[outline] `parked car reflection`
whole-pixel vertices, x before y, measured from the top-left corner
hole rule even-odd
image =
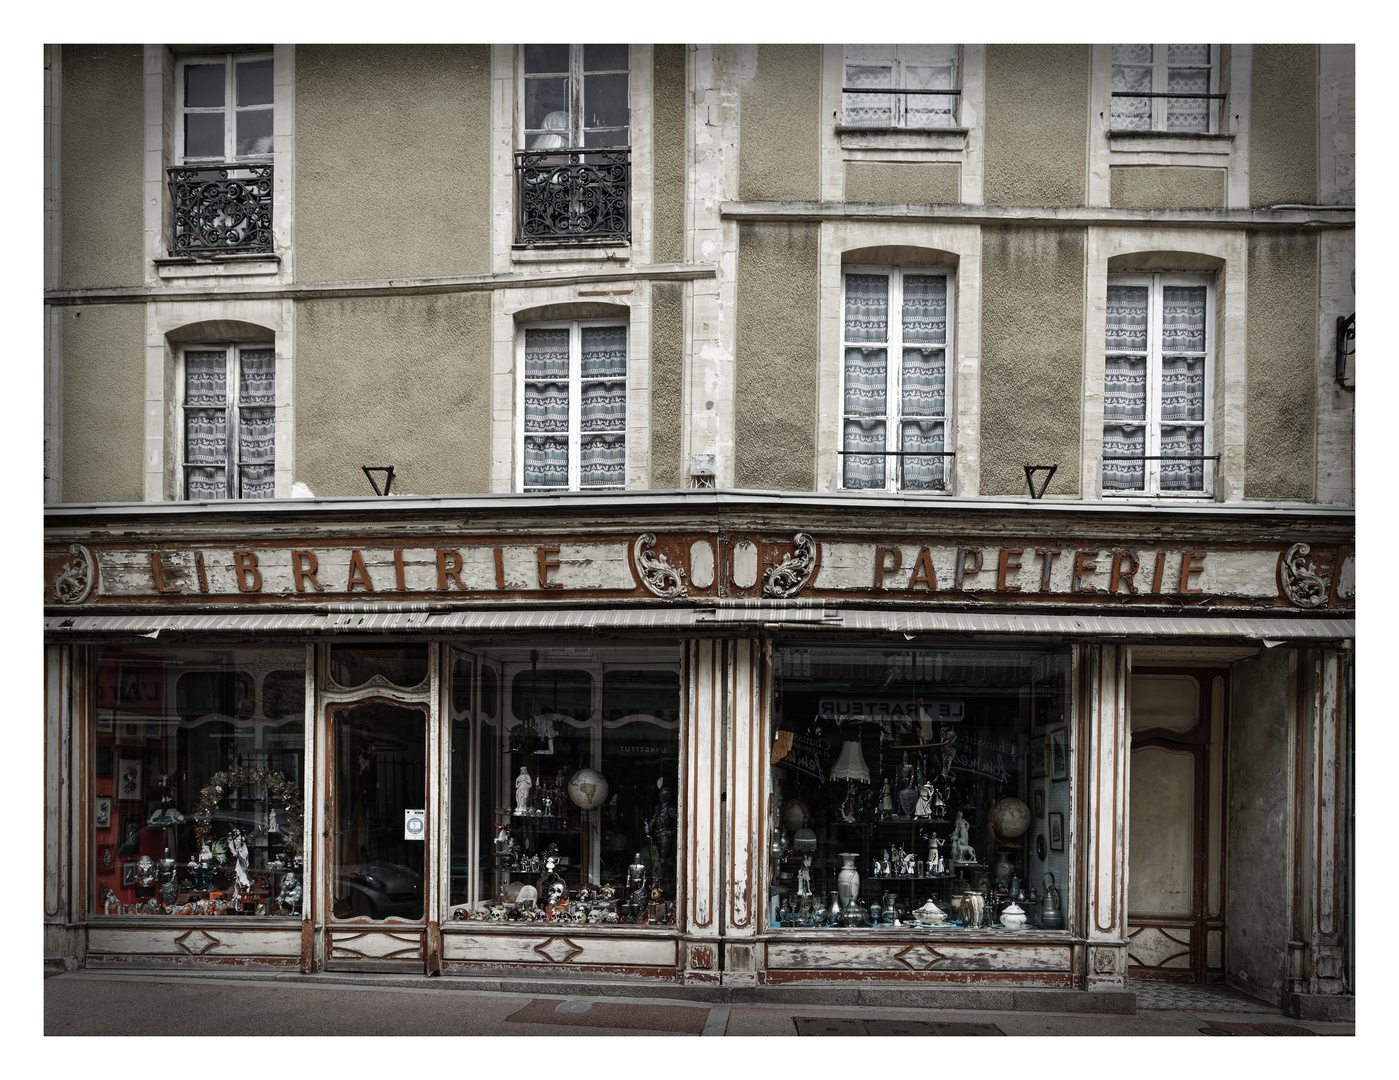
[[[334,913],[339,918],[362,917],[377,919],[393,917],[421,919],[423,911],[423,877],[421,871],[402,864],[382,861],[371,861],[366,863],[341,865]]]

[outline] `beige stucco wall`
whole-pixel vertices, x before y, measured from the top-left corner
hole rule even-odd
[[[490,488],[491,354],[490,298],[483,292],[418,297],[317,300],[297,304],[296,431],[296,477],[319,496],[371,495],[361,465],[395,465],[394,491],[420,495],[483,492]]]
[[[1060,466],[1046,493],[1050,497],[1079,495],[1083,394],[1084,232],[1076,229],[986,227],[982,229],[981,379],[981,495],[1026,495],[1025,463]]]
[[[1123,166],[1110,168],[1110,204],[1114,207],[1150,208],[1155,207],[1198,208],[1224,208],[1227,204],[1227,170],[1223,168],[1177,166]]]
[[[297,50],[296,122],[297,148],[295,210],[298,278],[304,281],[446,276],[489,271],[490,160],[490,52],[487,46],[380,46],[300,46]]]
[[[143,112],[143,48],[138,45],[63,46],[61,118],[61,288],[139,286],[143,280],[142,254]]]
[[[684,286],[677,282],[657,282],[652,287],[651,324],[651,372],[650,443],[651,487],[659,489],[684,487],[687,470],[682,459],[682,443],[684,416],[683,371],[683,304]]]
[[[63,361],[62,493],[64,502],[139,501],[143,498],[144,397],[145,393],[144,308],[139,304],[73,307],[61,310]]]
[[[745,200],[815,200],[819,198],[820,127],[822,120],[820,104],[821,47],[806,45],[766,45],[757,47],[756,74],[742,87],[739,154],[739,198]]]
[[[655,45],[653,52],[653,206],[654,224],[652,256],[656,263],[679,262],[684,259],[684,230],[685,168],[687,133],[685,128],[686,48],[682,45]]]
[[[745,223],[739,225],[734,408],[734,482],[737,487],[809,491],[814,490],[819,352],[818,225],[811,223],[764,225]]]
[[[1016,205],[1084,205],[1087,191],[1087,141],[1092,53],[1087,45],[999,45],[986,48],[984,200],[987,204]]]
[[[1250,234],[1248,246],[1247,432],[1245,497],[1249,499],[1311,499],[1315,488],[1315,398],[1317,262],[1316,235]]]
[[[1284,203],[1315,203],[1317,192],[1317,45],[1256,45],[1253,50],[1251,123],[1249,157],[1249,193],[1252,206],[1268,206]]]
[[[952,204],[960,201],[960,165],[952,163],[907,163],[852,161],[845,165],[844,193],[846,201],[878,203]]]

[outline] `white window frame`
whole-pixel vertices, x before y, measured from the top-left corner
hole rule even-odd
[[[945,130],[960,127],[962,110],[961,90],[962,66],[959,45],[845,45],[841,68],[841,125],[876,130]],[[926,128],[921,126],[910,128],[907,115],[909,95],[892,91],[906,89],[905,67],[912,64],[939,63],[949,61],[952,67],[952,86],[948,94],[955,100],[947,124]],[[847,117],[850,94],[844,91],[849,84],[847,68],[852,64],[886,64],[891,67],[891,123],[887,125],[853,124]],[[868,93],[879,93],[884,88],[871,88]]]
[[[569,328],[568,475],[567,487],[533,488],[532,493],[545,493],[553,491],[608,491],[625,490],[631,471],[633,451],[630,424],[634,402],[633,372],[635,364],[632,329],[628,320],[612,318],[530,322],[518,325],[516,333],[516,388],[515,429],[516,466],[515,490],[526,492],[525,475],[525,342],[527,330]],[[581,406],[582,402],[581,339],[583,327],[620,326],[626,330],[627,346],[626,375],[626,417],[617,431],[589,433],[594,434],[616,434],[623,436],[625,453],[622,486],[583,488],[581,484]],[[596,380],[615,382],[615,377]]]
[[[526,129],[525,89],[527,80],[533,78],[553,78],[566,77],[569,81],[569,110],[570,124],[568,148],[582,148],[585,144],[587,128],[584,112],[584,93],[583,44],[569,44],[569,66],[567,72],[539,73],[525,74],[525,44],[517,47],[517,66],[516,107],[519,120],[517,147],[523,150],[533,149],[529,144],[531,137],[542,133],[539,129]],[[590,75],[624,74],[627,79],[628,120],[626,141],[620,144],[610,143],[606,146],[631,146],[634,119],[631,114],[630,97],[632,78],[630,67],[631,48],[628,44],[628,62],[625,68],[590,71]],[[605,149],[604,145],[592,149]]]
[[[179,404],[176,438],[177,501],[193,501],[189,495],[188,478],[190,469],[209,467],[209,463],[192,463],[188,461],[187,448],[188,429],[187,415],[190,411],[203,412],[210,411],[209,406],[192,406],[187,403],[186,357],[189,352],[215,352],[223,349],[225,356],[225,405],[227,444],[225,463],[226,494],[221,498],[228,500],[261,501],[253,498],[246,499],[240,494],[243,463],[241,459],[240,434],[240,371],[242,350],[272,350],[274,354],[274,404],[251,407],[271,409],[274,427],[274,454],[272,463],[256,463],[263,467],[270,466],[273,474],[275,499],[276,456],[278,411],[275,401],[276,374],[276,348],[274,342],[222,341],[190,343],[179,346],[175,373]]]
[[[1216,134],[1220,132],[1221,101],[1213,98],[1207,100],[1208,127],[1206,132],[1167,131],[1167,113],[1169,98],[1151,98],[1151,124],[1148,131],[1154,134],[1184,135],[1195,134]],[[1151,93],[1168,93],[1169,83],[1168,44],[1153,44],[1152,78]],[[1220,91],[1220,45],[1209,42],[1210,57],[1209,62],[1210,73],[1208,93],[1217,95]],[[1111,103],[1114,98],[1109,97],[1108,130],[1115,133],[1134,130],[1114,127]],[[1120,66],[1114,63],[1110,67]]]
[[[841,267],[839,374],[837,424],[837,481],[839,490],[858,492],[897,492],[905,490],[915,494],[950,495],[953,489],[955,453],[954,405],[956,277],[952,267],[915,265],[903,266],[847,264]],[[885,483],[883,487],[846,487],[844,461],[846,411],[845,363],[846,285],[849,274],[886,274],[890,279],[886,377]],[[944,346],[945,359],[945,395],[943,417],[905,417],[901,414],[903,343],[902,330],[903,277],[906,273],[916,276],[942,276],[946,278],[947,318]],[[901,426],[905,419],[922,421],[942,419],[944,426],[943,488],[938,489],[900,487],[902,458],[890,453],[891,446],[901,445]],[[850,347],[869,347],[877,343],[849,342]],[[864,421],[881,419],[877,417],[857,417]]]
[[[176,65],[174,90],[176,119],[175,144],[176,159],[182,164],[189,165],[241,162],[259,163],[272,161],[273,153],[240,157],[236,156],[237,140],[236,123],[239,110],[236,98],[236,65],[241,62],[273,61],[272,51],[250,51],[213,54],[180,56]],[[185,116],[190,113],[208,113],[219,112],[224,113],[224,155],[220,158],[188,159],[185,150]],[[224,104],[221,108],[185,106],[185,73],[188,66],[223,64],[225,69],[225,89]],[[273,103],[244,107],[241,111],[265,111],[275,118],[276,74],[274,67]]]
[[[1102,482],[1102,461],[1099,465],[1099,486],[1104,498],[1126,498],[1213,499],[1216,473],[1214,438],[1215,318],[1216,293],[1214,276],[1210,274],[1157,272],[1153,273],[1111,273],[1106,281],[1109,286],[1143,286],[1149,290],[1146,379],[1147,384],[1144,486],[1140,489],[1107,489]],[[1170,420],[1166,427],[1201,427],[1203,432],[1202,488],[1193,490],[1162,490],[1160,484],[1160,460],[1149,460],[1161,454],[1162,420],[1161,416],[1162,328],[1163,289],[1170,286],[1205,287],[1205,335],[1202,421]],[[1106,331],[1100,344],[1104,351],[1104,389],[1106,385]],[[1102,426],[1122,426],[1122,422],[1110,421],[1104,416]]]

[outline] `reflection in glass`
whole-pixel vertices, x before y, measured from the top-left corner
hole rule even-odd
[[[222,107],[224,103],[226,73],[224,64],[193,64],[185,66],[185,106],[198,108],[211,107]],[[221,126],[222,118],[218,117]]]
[[[428,651],[426,645],[346,645],[334,644],[330,651],[330,676],[338,686],[349,689],[362,686],[377,676],[396,686],[410,688],[421,685],[428,678]]]
[[[185,159],[223,159],[225,152],[224,114],[220,113],[186,113],[185,118]]]
[[[238,106],[269,105],[273,103],[273,77],[272,62],[269,58],[264,60],[240,62],[236,67],[236,102]]]

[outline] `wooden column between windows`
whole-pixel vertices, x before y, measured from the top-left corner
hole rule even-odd
[[[684,887],[680,924],[682,936],[679,977],[686,983],[719,983],[721,970],[721,890],[725,878],[720,863],[723,849],[720,833],[723,824],[722,773],[724,734],[724,642],[706,639],[686,641],[682,648],[682,684],[684,688],[681,753],[681,788],[678,842],[683,861],[680,874]]]
[[[729,733],[724,781],[727,795],[725,828],[726,840],[724,915],[725,960],[722,981],[725,985],[757,985],[758,951],[754,940],[762,921],[766,829],[763,810],[766,769],[766,691],[770,681],[770,644],[750,638],[726,642],[727,665],[724,673],[728,700]]]
[[[1072,773],[1078,786],[1080,808],[1076,820],[1082,823],[1081,836],[1072,842],[1079,848],[1082,886],[1081,932],[1087,943],[1084,989],[1126,989],[1126,923],[1130,650],[1124,646],[1103,644],[1081,647],[1078,746],[1074,748]]]

